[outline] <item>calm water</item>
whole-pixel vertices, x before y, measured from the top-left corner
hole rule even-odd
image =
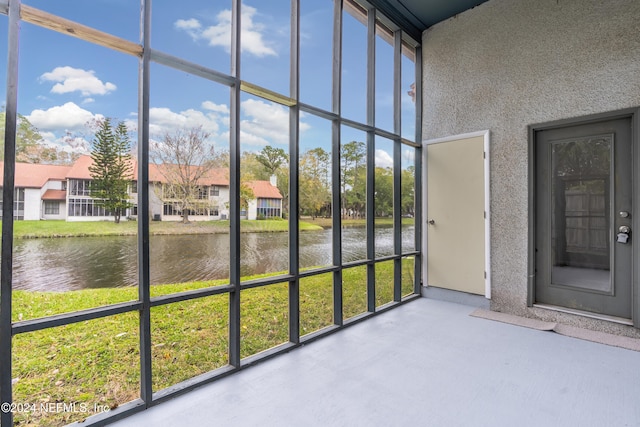
[[[16,240],[14,251],[14,289],[50,291],[63,291],[90,288],[137,286],[137,238],[131,236],[115,237],[40,239]],[[150,272],[152,284],[175,283],[196,280],[225,279],[229,277],[229,234],[212,235],[175,235],[150,237]],[[241,238],[241,274],[247,275],[288,270],[288,233],[242,233]],[[331,265],[332,232],[327,230],[300,233],[300,268]],[[344,228],[343,233],[343,259],[347,262],[366,258],[366,236],[364,228]],[[393,229],[389,227],[376,229],[376,251],[379,256],[393,254]],[[403,231],[403,249],[413,250],[414,226],[404,226]]]

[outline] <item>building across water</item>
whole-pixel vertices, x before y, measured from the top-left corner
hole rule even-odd
[[[91,193],[92,178],[89,169],[92,163],[91,156],[83,155],[71,165],[59,165],[15,163],[15,183],[14,220],[46,220],[93,221],[112,220],[113,216]],[[190,220],[223,220],[229,218],[229,188],[228,169],[215,168],[207,171],[199,181],[188,213]],[[151,219],[158,221],[163,220],[176,221],[182,218],[181,203],[170,189],[171,184],[163,170],[171,166],[149,164],[149,197]],[[253,191],[254,199],[248,200],[247,207],[241,212],[244,219],[270,218],[282,216],[282,196],[273,179],[269,181],[258,180],[246,182],[246,186]],[[130,206],[122,216],[134,219],[138,216],[137,205],[138,190],[137,179],[137,162],[133,160],[131,180],[128,190]],[[0,163],[0,174],[3,174],[3,165]]]

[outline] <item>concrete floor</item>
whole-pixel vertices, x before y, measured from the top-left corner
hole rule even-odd
[[[640,353],[632,351],[469,316],[474,307],[422,298],[389,312],[183,395],[113,424],[117,426],[351,426],[640,426]]]

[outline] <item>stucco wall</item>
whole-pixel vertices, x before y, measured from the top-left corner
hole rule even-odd
[[[424,97],[423,136],[425,140],[487,129],[491,131],[492,287],[492,309],[531,316],[563,319],[564,315],[526,307],[527,294],[528,166],[528,125],[631,107],[640,106],[640,0],[490,0],[481,5],[428,29],[423,35],[423,93]],[[584,319],[565,316],[571,323],[590,322]],[[617,328],[596,322],[598,329]]]

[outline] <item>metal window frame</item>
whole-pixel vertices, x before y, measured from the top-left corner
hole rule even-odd
[[[141,0],[140,44],[134,43],[22,4],[20,0],[0,1],[0,12],[9,16],[8,38],[5,158],[3,198],[2,251],[0,290],[0,402],[12,402],[11,340],[15,335],[133,312],[139,312],[140,397],[109,412],[90,417],[83,425],[102,425],[125,417],[192,389],[381,313],[420,296],[421,218],[420,144],[421,98],[416,98],[416,141],[401,138],[401,75],[402,51],[410,47],[415,51],[416,93],[421,93],[421,54],[418,43],[405,32],[395,27],[373,7],[361,0],[333,0],[334,27],[333,32],[332,111],[299,102],[300,13],[298,0],[291,0],[290,94],[283,95],[241,80],[240,44],[241,0],[232,0],[231,70],[229,75],[153,49],[150,44],[151,26],[151,0]],[[74,36],[138,58],[138,184],[138,293],[138,300],[12,323],[12,297],[13,215],[16,133],[19,24],[23,21],[68,34],[64,27],[77,29]],[[155,297],[151,297],[150,286],[149,229],[149,126],[150,68],[152,63],[161,64],[227,86],[230,94],[230,275],[228,284]],[[242,93],[249,93],[289,107],[290,116],[289,137],[290,174],[289,271],[285,274],[243,282],[238,261],[240,254],[240,99]],[[151,328],[150,308],[216,295],[229,295],[229,332],[228,365],[155,392],[152,387]],[[332,265],[311,270],[299,271],[299,125],[301,112],[313,114],[331,121],[332,132]],[[366,133],[367,184],[366,219],[367,259],[354,262],[342,262],[340,168],[341,128],[344,124]],[[289,283],[289,342],[242,360],[240,352],[240,303],[242,290],[269,286],[278,283]],[[341,117],[343,34],[342,21],[346,1],[348,11],[367,11],[367,111],[366,124]],[[394,255],[375,258],[374,188],[375,176],[375,136],[381,136],[393,141],[394,173]],[[394,59],[394,131],[375,128],[375,49],[376,25],[381,22],[393,33]],[[333,274],[333,325],[300,337],[300,279],[328,273]],[[415,251],[402,252],[400,203],[401,181],[401,154],[403,145],[416,149],[415,164]],[[343,317],[342,270],[366,265],[368,294],[366,312],[345,321]],[[394,262],[394,297],[392,302],[379,307],[375,306],[375,265],[387,261]],[[401,294],[401,267],[403,258],[415,256],[414,293],[403,298]],[[14,416],[9,412],[0,414],[0,425],[11,426]]]

